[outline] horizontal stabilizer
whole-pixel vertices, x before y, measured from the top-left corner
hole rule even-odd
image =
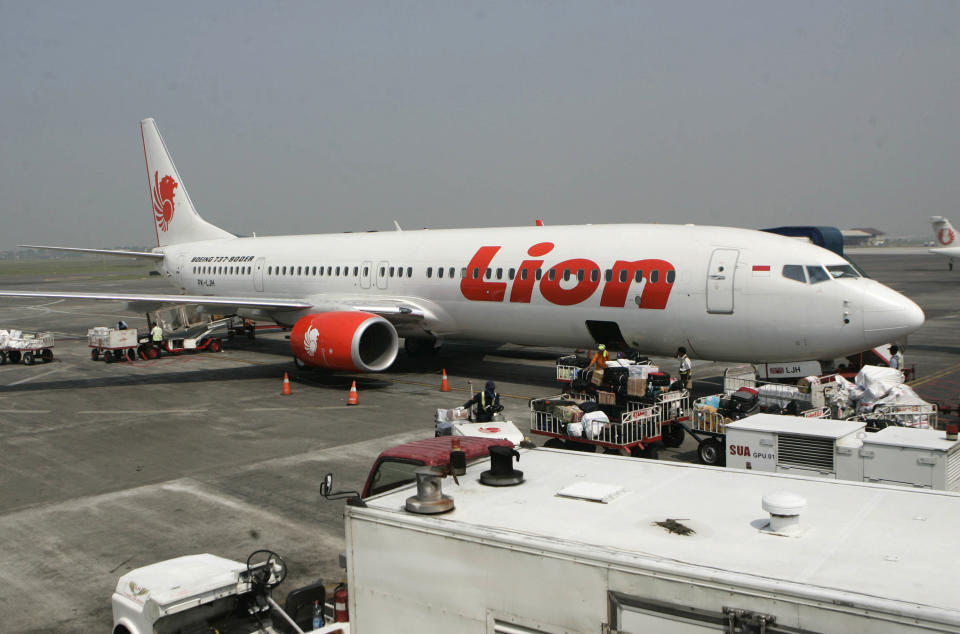
[[[160,253],[132,251],[101,249],[79,248],[50,246],[36,245],[17,245],[22,248],[26,248],[50,250],[89,254],[131,258],[140,258],[156,260],[163,259],[164,254]]]

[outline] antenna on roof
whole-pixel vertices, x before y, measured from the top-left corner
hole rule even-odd
[[[403,230],[402,229],[399,224],[396,220],[392,221],[394,222],[395,230],[399,232]]]

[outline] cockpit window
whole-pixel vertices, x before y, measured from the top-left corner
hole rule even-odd
[[[830,275],[826,272],[822,266],[815,266],[807,265],[806,268],[811,284],[815,284],[821,282],[826,281],[831,279]]]
[[[784,265],[782,274],[786,278],[794,280],[802,283],[806,283],[806,277],[802,265]]]
[[[840,264],[836,265],[829,265],[826,267],[830,274],[835,278],[859,278],[860,274],[849,264]]]

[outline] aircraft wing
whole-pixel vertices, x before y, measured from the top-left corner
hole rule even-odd
[[[932,248],[928,250],[931,253],[949,257],[960,257],[960,247],[945,247],[943,248]]]
[[[0,297],[51,299],[70,299],[112,301],[122,301],[130,304],[131,309],[147,312],[170,307],[188,305],[200,307],[201,311],[210,314],[231,314],[240,309],[259,310],[275,319],[280,317],[278,313],[307,310],[315,312],[362,311],[382,316],[389,321],[402,333],[421,333],[425,328],[425,320],[436,321],[435,311],[413,298],[373,298],[360,296],[316,295],[307,299],[163,294],[50,292],[37,292],[0,290]]]
[[[118,250],[64,247],[33,245],[17,245],[20,247],[38,249],[61,251],[88,254],[133,258],[140,258],[157,260],[165,258],[163,253]]]
[[[120,301],[161,306],[190,305],[198,305],[222,308],[232,307],[259,308],[270,310],[299,310],[312,308],[314,304],[300,299],[278,298],[226,297],[216,296],[163,294],[99,293],[46,292],[0,291],[0,297],[103,300],[108,301]]]

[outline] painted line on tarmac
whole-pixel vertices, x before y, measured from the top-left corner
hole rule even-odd
[[[374,375],[372,375],[376,378],[387,382],[412,385],[433,388],[439,390],[438,386],[434,384],[430,384],[419,382],[400,379],[395,379]],[[529,400],[534,397],[501,393],[500,394],[501,398],[510,398],[524,400]],[[450,391],[471,392],[471,388],[451,387]],[[471,393],[476,393],[483,390],[481,389],[473,389]]]
[[[245,408],[244,411],[260,412],[275,411],[292,411],[315,410],[334,410],[354,408],[359,408],[368,409],[381,407],[378,405],[369,405],[363,406],[357,405],[353,406],[349,405],[344,405],[340,406],[317,406],[295,407],[281,407],[259,408]]]
[[[918,380],[913,381],[907,384],[911,387],[915,387],[923,385],[927,383],[944,377],[960,369],[960,362],[947,368]]]
[[[17,410],[7,409],[5,410],[0,410],[0,414],[45,414],[52,412],[49,410]]]
[[[51,370],[47,372],[35,375],[7,384],[7,387],[17,386],[34,380],[40,378],[71,368],[72,366],[65,365],[58,368]]]
[[[105,409],[101,410],[90,410],[74,412],[77,414],[96,414],[100,415],[109,414],[142,414],[146,415],[157,414],[183,414],[204,413],[210,411],[206,409],[183,410],[185,409],[169,410],[122,410]]]

